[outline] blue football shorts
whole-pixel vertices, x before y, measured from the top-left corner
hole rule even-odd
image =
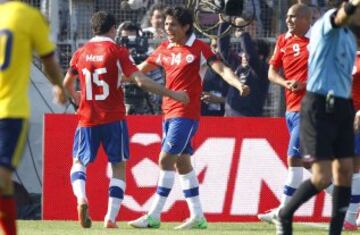
[[[100,145],[101,143],[107,156],[109,162],[114,163],[118,163],[129,159],[129,140],[127,122],[125,120],[89,127],[78,127],[75,133],[73,149],[73,157],[81,162],[85,166],[94,161],[96,157]]]
[[[161,151],[164,152],[176,155],[186,154],[193,155],[193,148],[191,144],[192,139],[197,131],[199,125],[199,121],[191,119],[183,118],[173,118],[163,121],[163,132],[162,147]]]
[[[286,122],[289,132],[290,137],[288,145],[287,156],[292,157],[297,157],[297,158],[301,157],[300,144],[300,134],[299,130],[300,124],[300,112],[286,112],[285,116]]]
[[[355,156],[360,156],[360,132],[357,132],[355,135]]]

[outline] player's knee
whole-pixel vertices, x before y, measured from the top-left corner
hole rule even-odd
[[[332,179],[331,174],[314,174],[311,176],[311,180],[313,184],[314,184],[317,189],[321,190],[326,188],[332,183]]]
[[[12,172],[8,169],[6,169],[2,167],[0,167],[0,195],[10,195],[13,193],[12,176]]]
[[[175,161],[173,160],[169,157],[160,157],[159,159],[159,163],[160,169],[165,170],[174,171],[175,169]]]

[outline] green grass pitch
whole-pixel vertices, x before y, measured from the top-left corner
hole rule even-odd
[[[118,223],[119,229],[104,229],[102,222],[93,222],[92,228],[88,229],[82,229],[76,221],[25,221],[21,220],[17,222],[18,226],[18,235],[116,235],[122,234],[137,235],[206,235],[275,235],[275,230],[274,225],[271,225],[264,223],[209,223],[208,229],[204,230],[197,230],[177,231],[172,228],[180,223],[162,223],[161,228],[159,229],[136,229],[129,227],[125,222]],[[307,225],[296,223],[294,226],[294,234],[299,235],[327,235],[326,224],[316,224],[312,225],[308,224]],[[360,234],[359,230],[358,232],[344,232],[345,235]]]

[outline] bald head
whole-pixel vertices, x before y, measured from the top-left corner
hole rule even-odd
[[[304,4],[293,4],[289,9],[287,13],[286,21],[288,29],[289,32],[294,34],[304,36],[309,29],[312,21],[312,9],[306,5]]]
[[[305,18],[303,17],[307,18],[311,18],[312,16],[312,10],[308,5],[302,4],[295,4],[291,6],[290,9],[292,8],[295,13],[296,13],[298,17]]]

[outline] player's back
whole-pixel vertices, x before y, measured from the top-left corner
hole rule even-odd
[[[28,97],[28,92],[30,69],[32,58],[32,53],[34,49],[40,56],[45,56],[51,54],[55,48],[54,44],[49,41],[49,29],[47,23],[44,18],[38,10],[24,3],[10,1],[5,3],[0,4],[0,118],[8,117],[13,118],[28,118],[30,111]]]
[[[80,116],[80,126],[91,126],[124,119],[125,114],[124,97],[121,85],[121,75],[123,72],[126,76],[130,76],[132,72],[137,71],[136,67],[128,58],[127,50],[118,46],[114,42],[103,37],[96,37],[87,43],[75,53],[70,66],[74,68],[78,71],[81,87],[81,100],[78,112]]]

